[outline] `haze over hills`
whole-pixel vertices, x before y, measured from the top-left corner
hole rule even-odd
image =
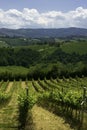
[[[41,29],[43,28],[37,29],[21,29],[23,28],[19,29],[13,29],[1,28],[0,31],[0,36],[7,36],[11,37],[15,36],[20,37],[24,37],[28,38],[26,37],[34,38],[49,37],[67,37],[74,36],[78,37],[82,36],[87,37],[87,29],[81,28],[76,28],[73,27],[69,28],[64,28],[54,29],[56,28],[52,29],[51,28],[49,29]]]

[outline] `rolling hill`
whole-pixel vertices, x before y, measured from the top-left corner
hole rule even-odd
[[[87,37],[87,29],[80,28],[76,28],[72,27],[73,28],[66,28],[52,29],[11,29],[1,28],[0,31],[0,36],[7,36],[11,37],[15,36],[20,37],[27,37],[25,38],[29,37],[34,38],[49,37],[71,37],[72,36],[79,37],[83,36],[81,37]]]

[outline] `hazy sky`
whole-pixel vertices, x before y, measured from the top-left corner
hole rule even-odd
[[[87,28],[87,0],[0,0],[0,28],[4,27],[11,28],[47,28],[53,28],[70,27],[80,27]]]
[[[75,8],[82,6],[80,7],[87,8],[87,0],[0,0],[0,8],[6,10],[11,9],[15,8],[13,9],[22,10],[24,8],[34,8],[41,12],[49,11],[53,10],[60,11],[65,11],[63,12],[67,11],[77,9]]]

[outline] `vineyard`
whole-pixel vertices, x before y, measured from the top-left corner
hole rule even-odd
[[[5,82],[4,80],[0,81],[0,130],[86,130],[87,128],[87,82],[87,78],[83,76],[82,78],[77,77],[75,78],[69,77],[67,80],[64,76],[62,79],[57,78],[55,79],[51,78],[48,81],[45,77],[44,80],[39,79],[37,80],[32,79],[32,81],[28,81],[27,78],[25,82],[20,79],[20,81],[16,81],[10,82],[9,80]]]

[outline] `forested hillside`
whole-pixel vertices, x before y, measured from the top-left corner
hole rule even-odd
[[[0,29],[0,36],[7,36],[14,37],[12,36],[21,37],[27,37],[25,38],[29,37],[34,38],[49,37],[64,37],[75,36],[79,37],[80,36],[85,36],[83,37],[87,36],[87,29],[81,28],[76,28],[72,27],[70,28],[64,28],[54,29],[56,28],[52,29],[47,29],[49,28],[45,29],[41,28],[42,29],[8,29],[4,28]]]
[[[12,80],[14,79],[14,77],[18,79],[20,78],[24,79],[28,78],[31,79],[33,78],[38,79],[39,77],[43,79],[45,77],[49,78],[51,77],[56,78],[57,76],[62,77],[64,76],[67,77],[71,76],[74,77],[77,75],[81,77],[82,75],[87,76],[87,39],[85,38],[72,38],[71,40],[68,38],[63,39],[55,38],[50,38],[34,39],[26,38],[28,39],[14,37],[14,38],[5,37],[1,37],[0,40],[0,65],[1,67],[0,68],[2,69],[2,66],[10,66],[9,69],[3,69],[3,73],[2,71],[0,71],[0,75],[1,80],[2,78],[6,79],[8,78]],[[23,70],[27,68],[27,72],[23,74],[20,74],[20,72],[16,74],[14,73],[13,68],[18,67],[18,65],[20,69],[20,66],[25,67],[20,70],[24,69]],[[11,67],[13,72],[10,71]]]

